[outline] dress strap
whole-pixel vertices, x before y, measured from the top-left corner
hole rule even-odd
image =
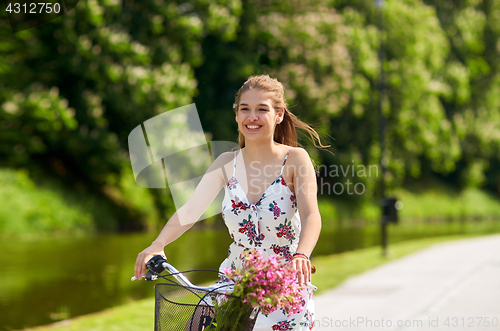
[[[233,178],[235,177],[236,163],[236,155],[237,151],[235,151],[234,154],[233,170]]]
[[[280,175],[282,175],[283,174],[283,170],[289,154],[290,152],[294,147],[291,147],[287,153],[283,162],[283,165],[282,166]]]

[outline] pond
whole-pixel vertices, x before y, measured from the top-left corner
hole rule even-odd
[[[94,312],[154,295],[153,282],[137,281],[131,282],[136,255],[156,238],[156,234],[140,234],[117,234],[86,237],[28,241],[4,239],[0,242],[0,330],[18,330],[23,328],[52,323],[60,320]],[[226,229],[220,230],[192,230],[167,247],[166,251],[169,262],[181,270],[187,270],[199,268],[217,269],[223,259],[227,257],[227,249],[231,241]],[[409,239],[461,233],[487,233],[500,232],[500,222],[496,221],[469,222],[471,221],[405,226],[392,224],[389,229],[389,239],[391,243]],[[330,254],[367,247],[379,244],[379,227],[354,227],[323,230],[313,255]],[[204,273],[197,277],[192,273],[188,275],[194,284],[214,279],[213,275]]]

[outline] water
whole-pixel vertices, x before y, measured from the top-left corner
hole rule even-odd
[[[0,244],[0,280],[0,330],[10,330],[51,323],[64,319],[101,310],[133,300],[153,296],[153,282],[138,281],[132,282],[133,268],[137,254],[155,239],[155,234],[135,234],[133,235],[110,235],[73,239],[58,239],[27,242],[23,241],[3,240]],[[226,232],[202,231],[193,231],[167,247],[168,260],[180,270],[199,268],[217,269],[220,263],[227,255],[227,248],[231,240]],[[189,276],[193,282],[201,282],[194,273]]]
[[[131,282],[130,278],[133,274],[133,268],[137,254],[155,239],[156,234],[115,234],[78,238],[72,238],[30,241],[10,240],[1,240],[0,246],[0,330],[16,330],[28,327],[52,323],[56,321],[94,312],[153,295],[153,283],[142,281]],[[221,230],[192,230],[167,247],[166,252],[169,261],[180,270],[200,268],[217,269],[223,259],[227,257],[227,249],[231,241],[226,229]],[[401,225],[389,225],[389,244],[410,239],[442,235],[466,233],[487,233],[500,232],[500,222],[496,221],[473,222],[469,221],[405,226]],[[323,230],[313,255],[330,254],[367,247],[379,244],[379,228],[374,226],[366,226]],[[215,279],[212,274],[203,273],[197,276],[190,272],[189,277],[195,284]]]

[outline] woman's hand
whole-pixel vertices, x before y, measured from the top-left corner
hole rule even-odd
[[[151,245],[138,254],[135,265],[135,269],[134,274],[136,279],[140,280],[144,277],[147,271],[146,264],[152,257],[156,255],[160,255],[166,258],[164,251],[164,246],[155,242],[154,241]]]
[[[307,284],[311,279],[311,264],[309,259],[302,255],[295,255],[292,259],[291,263],[294,269],[298,271],[297,276],[299,285],[304,286],[308,285]]]

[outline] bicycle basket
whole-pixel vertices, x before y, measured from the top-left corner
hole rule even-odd
[[[224,331],[232,329],[239,331],[252,331],[257,317],[258,309],[253,309],[249,304],[243,303],[241,299],[232,295],[219,293],[215,291],[203,290],[172,283],[161,283],[155,285],[155,331],[194,331],[211,330]]]

